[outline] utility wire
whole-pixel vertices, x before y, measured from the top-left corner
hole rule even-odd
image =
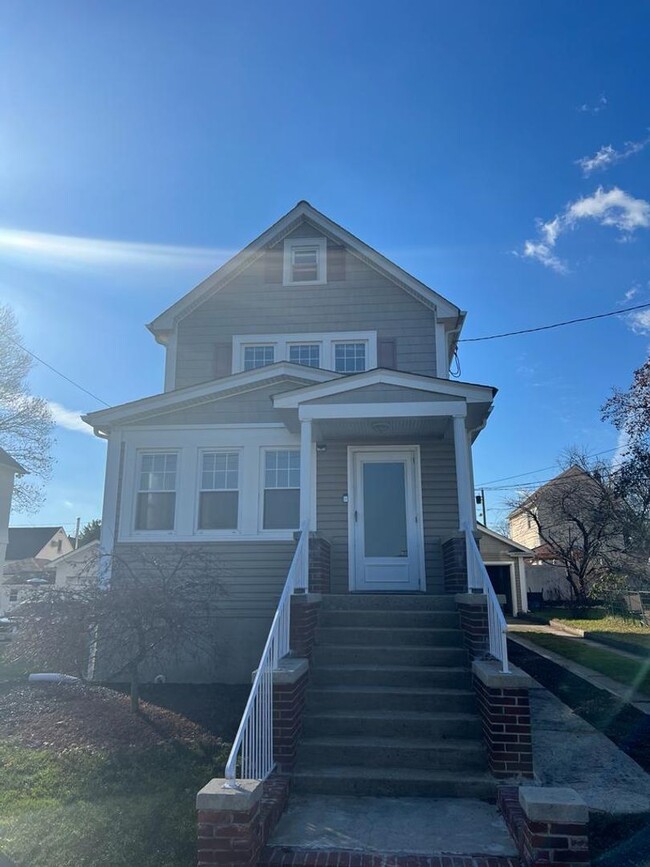
[[[105,406],[110,408],[111,405],[106,402],[90,391],[63,373],[31,351],[10,337],[8,338],[12,343],[32,357],[56,374],[97,401]]]
[[[462,343],[486,341],[548,330],[579,323],[620,315],[650,307],[650,303],[646,303],[640,305],[600,314],[563,321],[557,323],[531,328],[485,336],[470,338],[462,338],[457,342]]]
[[[551,465],[546,467],[537,469],[533,471],[529,471],[501,478],[477,485],[476,488],[485,488],[496,483],[510,480],[550,470],[557,468],[557,465]],[[618,450],[618,446],[588,455],[589,458],[596,457]]]

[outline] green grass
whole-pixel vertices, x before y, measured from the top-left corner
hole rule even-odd
[[[598,648],[586,643],[577,638],[566,638],[545,633],[526,633],[526,639],[542,647],[557,653],[597,672],[605,675],[627,686],[635,688],[636,692],[641,693],[645,697],[650,695],[650,663],[630,658],[604,648]]]
[[[568,626],[584,630],[586,632],[594,631],[609,633],[624,633],[628,635],[647,636],[650,640],[650,628],[643,625],[638,619],[610,614],[603,608],[591,608],[578,611],[568,608],[545,608],[527,616],[533,621],[546,624],[553,620],[560,620]]]
[[[123,867],[194,867],[196,856],[196,816],[194,803],[196,793],[212,776],[221,776],[227,753],[225,747],[215,753],[199,748],[168,746],[97,753],[72,750],[61,753],[6,744],[0,745],[0,851],[21,867]]]

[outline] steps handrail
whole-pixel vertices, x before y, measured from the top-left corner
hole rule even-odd
[[[489,654],[500,662],[503,673],[510,673],[507,646],[507,624],[475,539],[473,529],[469,524],[465,524],[463,528],[465,537],[468,581],[468,592],[481,592],[486,595],[487,599]]]
[[[273,672],[280,660],[290,652],[290,596],[297,590],[306,592],[308,588],[308,553],[309,533],[307,521],[301,525],[298,540],[282,593],[280,597],[243,714],[225,768],[226,786],[237,788],[237,760],[240,756],[239,779],[265,780],[275,767],[273,747]]]

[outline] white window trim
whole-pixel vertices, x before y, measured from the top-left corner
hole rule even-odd
[[[252,341],[242,344],[240,352],[240,368],[242,372],[249,372],[252,370],[257,370],[270,365],[262,365],[250,368],[245,368],[245,348],[262,348],[271,347],[273,350],[273,364],[277,361],[277,348],[274,342],[258,340],[256,341]]]
[[[366,343],[366,370],[371,370],[377,367],[377,331],[344,332],[250,335],[233,335],[232,371],[236,373],[244,371],[244,348],[252,346],[273,345],[275,349],[274,357],[276,362],[289,360],[289,346],[297,344],[318,344],[320,348],[320,369],[335,371],[335,343]],[[306,365],[306,369],[317,370]]]
[[[295,238],[285,239],[284,244],[283,269],[283,285],[292,286],[306,286],[321,285],[327,282],[327,238],[319,237],[314,238]],[[312,246],[318,248],[318,279],[311,281],[294,281],[291,279],[292,257],[292,250],[297,247],[303,247],[306,246]]]
[[[140,427],[122,430],[120,434],[125,450],[116,541],[120,543],[164,542],[205,543],[212,541],[293,541],[294,530],[261,530],[260,499],[261,470],[264,449],[300,449],[300,438],[280,423],[261,424]],[[238,531],[226,530],[198,530],[199,451],[240,451],[239,505],[240,519]],[[175,531],[134,531],[138,474],[138,454],[157,452],[179,452],[177,467],[175,523]],[[316,518],[316,447],[314,443],[312,453],[312,526]],[[113,549],[112,538],[107,538],[107,551]],[[119,474],[116,460],[115,465],[115,485]]]
[[[211,539],[219,537],[228,538],[240,536],[243,518],[242,473],[244,456],[243,449],[239,447],[205,447],[197,449],[197,457],[195,509],[193,521],[194,532],[200,537],[207,537]],[[237,489],[238,495],[237,525],[236,529],[199,529],[200,495],[204,490],[202,486],[202,478],[203,456],[207,454],[214,454],[216,453],[237,453],[239,457],[238,472],[238,485]],[[234,489],[218,489],[222,490],[236,490]]]
[[[173,536],[176,530],[178,519],[179,487],[179,469],[181,465],[180,449],[176,447],[164,448],[152,448],[144,447],[137,450],[135,458],[135,474],[132,499],[131,527],[133,534],[139,538],[147,537],[153,539]],[[175,486],[173,492],[175,496],[174,503],[174,527],[169,530],[140,530],[136,528],[137,510],[137,502],[140,493],[173,493],[169,491],[142,491],[139,482],[141,471],[142,456],[150,454],[175,454],[177,458],[175,473]]]

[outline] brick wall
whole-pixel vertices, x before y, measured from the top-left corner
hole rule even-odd
[[[457,608],[460,618],[460,625],[463,632],[464,640],[471,660],[480,659],[486,656],[489,647],[487,601],[483,594],[471,594],[465,593],[456,596]]]
[[[467,575],[466,547],[464,537],[453,537],[446,540],[442,545],[444,574],[444,585],[446,593],[466,593],[468,588]]]
[[[305,594],[295,594],[291,596],[290,623],[290,645],[291,651],[294,656],[308,659],[311,658],[315,637],[320,596],[312,593]]]
[[[331,593],[331,547],[329,541],[322,537],[316,534],[311,534],[309,542],[309,592],[318,594]]]
[[[533,765],[529,695],[528,687],[517,687],[514,682],[512,687],[487,685],[474,669],[473,682],[479,705],[490,770],[497,778],[522,777],[533,777]],[[505,680],[509,675],[501,675],[501,681]]]
[[[302,729],[302,722],[308,678],[308,670],[305,666],[305,671],[293,682],[281,683],[274,677],[273,694],[273,737],[274,755],[279,773],[290,773],[295,762],[297,745]]]

